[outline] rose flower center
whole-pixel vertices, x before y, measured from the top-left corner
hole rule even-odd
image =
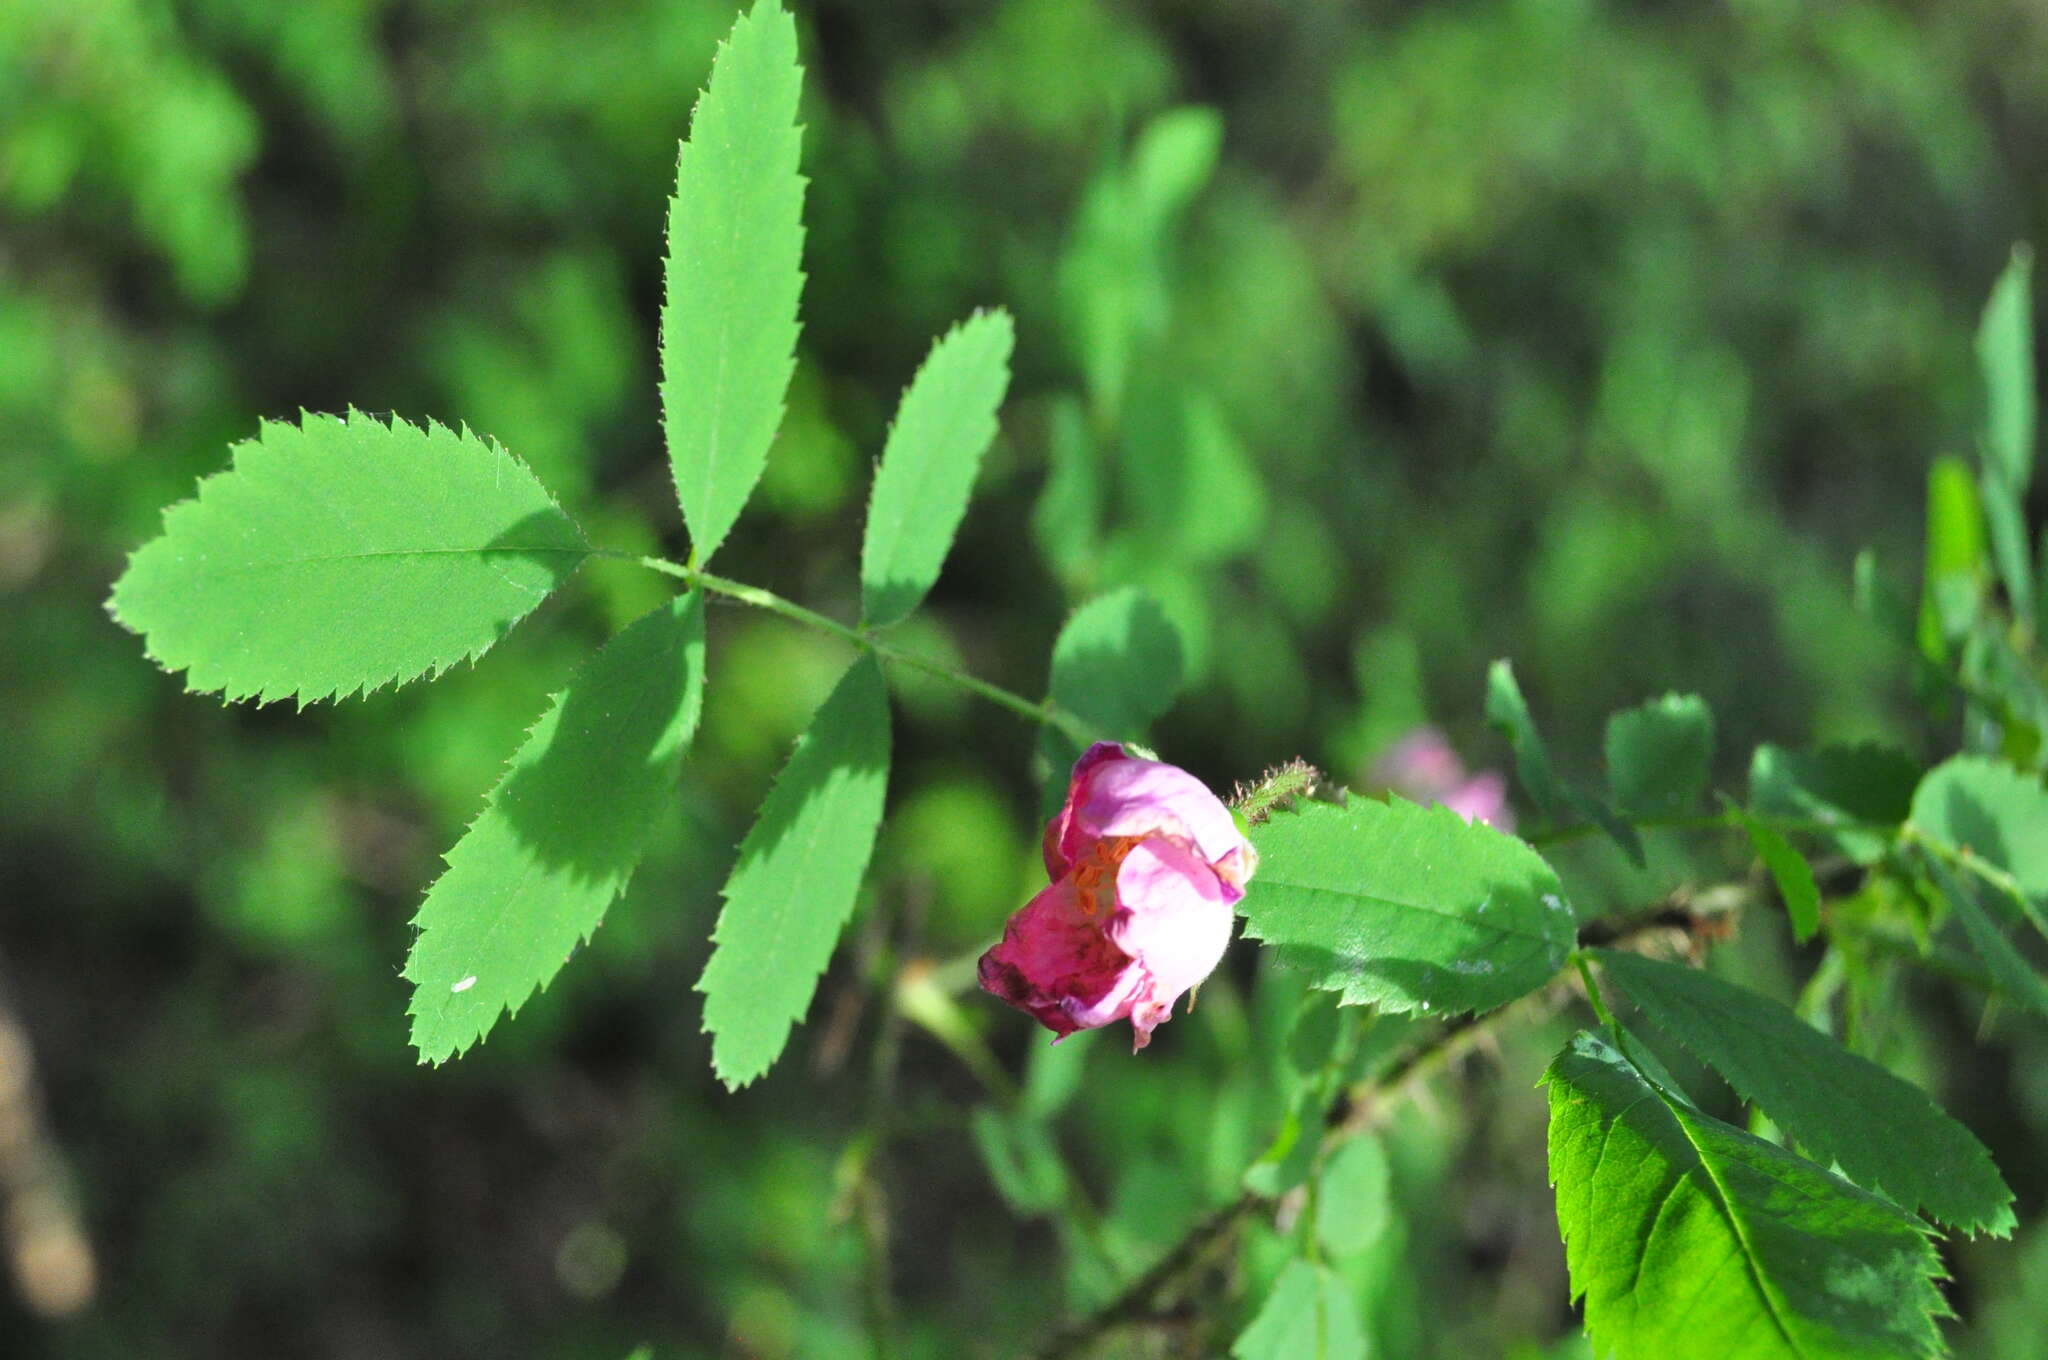
[[[1115,886],[1117,870],[1129,852],[1145,838],[1135,836],[1098,839],[1084,857],[1074,862],[1070,871],[1075,890],[1075,899],[1082,913],[1090,918],[1115,908]]]

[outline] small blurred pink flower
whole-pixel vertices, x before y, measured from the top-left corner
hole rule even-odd
[[[1418,802],[1439,802],[1471,822],[1482,822],[1511,833],[1516,822],[1508,803],[1505,777],[1495,770],[1482,770],[1468,777],[1465,768],[1440,731],[1426,725],[1413,730],[1400,739],[1373,766],[1373,782]]]
[[[1151,1031],[1170,1017],[1175,1000],[1214,971],[1230,940],[1235,905],[1256,865],[1256,854],[1221,801],[1194,777],[1172,765],[1130,757],[1116,743],[1097,743],[1075,763],[1065,804],[1045,830],[1044,856],[1050,884],[1011,917],[1001,941],[982,956],[978,971],[981,988],[1034,1016],[1058,1037],[1130,1018],[1135,1051],[1147,1046]]]

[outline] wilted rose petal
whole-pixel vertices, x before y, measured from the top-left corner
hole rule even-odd
[[[1115,743],[1097,743],[1075,763],[1066,802],[1047,828],[1043,851],[1051,883],[1012,917],[1000,942],[981,957],[978,974],[983,989],[1031,1014],[1059,1036],[1129,1018],[1134,1028],[1134,1049],[1144,1048],[1153,1029],[1170,1017],[1176,999],[1211,973],[1228,947],[1236,904],[1256,864],[1256,855],[1221,802],[1201,781],[1172,765],[1130,757]]]

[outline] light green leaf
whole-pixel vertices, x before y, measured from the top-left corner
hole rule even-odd
[[[1986,305],[1975,341],[1983,395],[1982,435],[1987,463],[2016,495],[2024,495],[2033,470],[2037,404],[2035,388],[2031,294],[2032,251],[2023,243],[2016,246]]]
[[[1776,829],[1729,801],[1728,808],[1743,826],[1760,858],[1771,875],[1786,906],[1797,941],[1804,943],[1818,931],[1820,924],[1821,896],[1813,871],[1803,855]]]
[[[514,757],[479,817],[446,856],[448,868],[430,889],[414,923],[419,931],[403,974],[412,984],[412,1041],[424,1061],[440,1062],[466,1049],[553,977],[573,951],[591,935],[639,862],[649,825],[674,792],[683,755],[697,724],[703,691],[703,606],[694,591],[650,612],[618,634],[557,694]]]
[[[1507,659],[1496,660],[1489,669],[1485,707],[1487,721],[1509,741],[1515,760],[1518,779],[1541,815],[1553,822],[1564,821],[1567,807],[1552,773],[1547,750]]]
[[[1623,811],[1648,816],[1675,816],[1689,811],[1706,786],[1713,747],[1713,719],[1706,703],[1697,695],[1670,694],[1611,716],[1605,731],[1605,752],[1611,788]]]
[[[1324,1107],[1322,1083],[1309,1082],[1296,1092],[1272,1139],[1241,1175],[1241,1185],[1247,1191],[1268,1198],[1277,1198],[1303,1183],[1310,1174],[1321,1140],[1320,1116]]]
[[[1911,820],[1921,833],[1958,851],[1965,851],[2010,874],[2027,901],[2021,903],[2039,923],[2041,908],[2048,907],[2048,791],[2040,780],[1998,760],[1964,754],[1949,759],[1923,777],[1911,804]]]
[[[490,440],[433,424],[422,428],[352,412],[345,418],[307,414],[299,425],[265,421],[256,438],[235,447],[232,469],[201,481],[197,496],[165,511],[164,534],[134,553],[108,604],[117,621],[144,636],[149,655],[169,671],[185,670],[191,691],[223,693],[229,700],[296,698],[303,704],[438,673],[483,653],[567,577],[589,552],[581,535],[526,467]]]
[[[1933,1319],[1948,1312],[1934,1283],[1940,1263],[1918,1220],[1890,1204],[1763,1140],[1702,1114],[1672,1090],[1650,1080],[1602,1036],[1584,1032],[1571,1041],[1545,1074],[1550,1100],[1549,1161],[1574,1295],[1584,1297],[1588,1332],[1598,1353],[1675,1360],[1791,1360],[1938,1355],[1943,1347]]]
[[[1048,470],[1031,518],[1031,531],[1044,557],[1061,580],[1071,583],[1088,577],[1101,550],[1104,489],[1101,456],[1088,429],[1086,412],[1078,400],[1065,394],[1052,402],[1047,428]]]
[[[2048,1017],[2048,981],[2010,941],[2000,921],[1986,902],[1998,900],[1994,890],[1978,876],[1953,870],[1932,853],[1924,858],[1926,869],[1957,917],[1977,954],[1982,959],[1999,991],[2040,1015]]]
[[[867,622],[878,627],[895,623],[914,611],[934,583],[964,515],[982,456],[997,432],[997,416],[1008,382],[1014,329],[1007,312],[979,312],[937,341],[902,399],[876,475],[866,525],[862,563],[863,610]]]
[[[721,47],[679,158],[677,188],[670,205],[661,325],[661,399],[673,475],[697,566],[705,564],[726,537],[762,473],[793,370],[801,273],[803,179],[799,172],[800,137],[796,119],[801,83],[794,20],[773,0],[759,0]]]
[[[1561,967],[1575,939],[1575,920],[1554,872],[1529,846],[1484,824],[1469,824],[1448,809],[1354,797],[1345,807],[1315,802],[1273,817],[1252,831],[1261,861],[1240,909],[1247,919],[1246,934],[1275,948],[1279,962],[1308,970],[1312,986],[1340,993],[1346,1004],[1375,1003],[1388,1010],[1484,1011],[1539,988]]]
[[[1818,1159],[1835,1161],[1847,1176],[1910,1208],[1967,1231],[2007,1235],[2014,1225],[2012,1195],[1982,1144],[1921,1090],[1841,1046],[1773,998],[1722,981],[1701,971],[1624,952],[1600,951],[1603,971],[1650,1019],[1727,1079],[1741,1097],[1757,1106]]]
[[[1256,1317],[1235,1342],[1230,1353],[1234,1360],[1364,1360],[1368,1353],[1362,1320],[1348,1284],[1323,1266],[1297,1258],[1284,1267]]]
[[[1183,679],[1183,650],[1178,632],[1158,604],[1138,588],[1126,587],[1095,598],[1080,607],[1069,619],[1055,642],[1051,665],[1050,694],[1053,702],[1099,729],[1106,736],[1136,738],[1171,706]]]
[[[803,1017],[858,895],[882,815],[890,755],[888,693],[879,665],[870,653],[854,663],[827,698],[775,783],[743,845],[724,891],[726,901],[713,936],[715,948],[696,989],[705,995],[705,1030],[713,1035],[713,1069],[730,1089],[763,1075],[781,1053],[793,1024]]]
[[[1334,1256],[1354,1255],[1370,1246],[1385,1229],[1389,1214],[1389,1167],[1384,1150],[1377,1139],[1368,1134],[1354,1137],[1336,1149],[1318,1179],[1315,1201],[1315,1232],[1324,1249]]]
[[[1957,458],[1937,458],[1929,469],[1923,593],[1918,627],[1922,653],[1938,664],[1946,658],[1952,645],[1970,631],[1980,609],[1987,577],[1985,531],[1976,487],[1966,466]]]
[[[1887,853],[1893,839],[1892,828],[1907,818],[1920,769],[1907,755],[1878,745],[1835,745],[1797,752],[1764,743],[1755,750],[1750,771],[1750,809],[1760,815],[1843,827],[1823,834],[1839,851],[1860,863],[1872,863]]]

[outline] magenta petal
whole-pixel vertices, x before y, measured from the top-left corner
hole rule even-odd
[[[1506,778],[1498,772],[1489,770],[1480,772],[1444,795],[1441,800],[1443,804],[1470,822],[1486,823],[1504,831],[1512,832],[1514,821],[1507,804]]]
[[[979,984],[986,991],[1026,1011],[1060,1035],[1109,1023],[1126,1015],[1135,984],[1128,976],[1133,961],[1103,932],[1101,921],[1080,911],[1072,882],[1064,879],[1043,889],[1009,920],[1002,940],[981,957],[978,967]]]
[[[1127,759],[1121,743],[1098,742],[1091,745],[1077,760],[1070,775],[1069,791],[1060,811],[1048,824],[1043,843],[1043,851],[1048,877],[1057,881],[1068,872],[1072,861],[1085,847],[1070,848],[1068,835],[1083,787],[1097,767],[1107,762]]]

